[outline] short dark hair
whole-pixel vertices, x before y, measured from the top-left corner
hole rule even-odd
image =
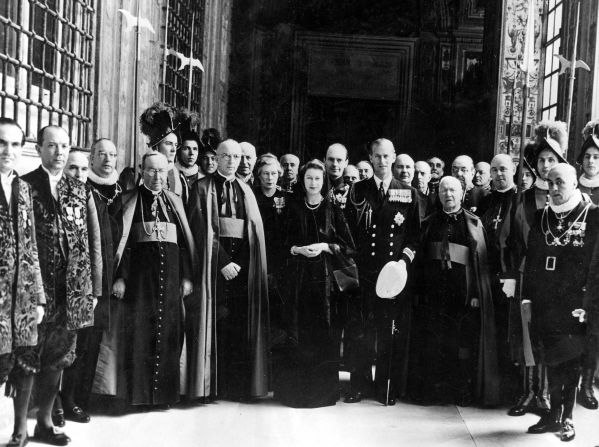
[[[43,144],[45,131],[49,128],[54,128],[63,130],[68,136],[68,132],[62,127],[57,125],[49,124],[39,129],[37,135],[37,141],[36,141],[38,146],[42,146]],[[69,137],[69,144],[70,142],[70,135]]]
[[[22,128],[17,122],[17,121],[11,118],[5,117],[0,117],[0,125],[12,125],[16,127],[21,131],[22,135],[21,145],[25,145],[25,134]]]

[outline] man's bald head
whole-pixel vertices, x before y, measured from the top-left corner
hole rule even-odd
[[[232,139],[228,139],[221,142],[218,146],[216,151],[217,157],[217,162],[218,166],[217,169],[225,178],[231,177],[237,170],[241,161],[242,151],[240,144],[236,141]]]
[[[551,168],[547,176],[547,180],[549,188],[549,193],[551,201],[554,205],[560,205],[568,201],[573,196],[577,189],[577,173],[574,167],[566,163],[559,163]]]
[[[475,186],[484,187],[488,185],[490,181],[490,163],[484,162],[478,162],[474,167],[475,173],[473,183]]]
[[[240,162],[238,168],[238,172],[240,176],[245,177],[251,175],[255,165],[257,159],[256,150],[255,146],[248,142],[240,142],[239,145],[241,149],[241,157]]]
[[[294,154],[289,153],[281,156],[280,161],[281,167],[283,171],[282,177],[285,182],[290,183],[296,181],[297,179],[300,162],[300,159]]]
[[[350,164],[345,168],[343,173],[344,183],[349,185],[351,186],[352,185],[359,180],[359,172],[356,166]]]
[[[399,154],[396,158],[393,169],[394,177],[400,181],[405,184],[410,185],[414,177],[414,162],[411,156],[407,154]]]
[[[329,146],[326,152],[325,163],[327,174],[331,179],[335,180],[339,178],[343,175],[343,171],[348,164],[348,150],[343,144],[335,143]]]
[[[474,164],[472,158],[466,155],[460,155],[453,160],[452,167],[452,176],[458,179],[462,184],[463,190],[469,189],[472,185],[472,180],[474,176]]]

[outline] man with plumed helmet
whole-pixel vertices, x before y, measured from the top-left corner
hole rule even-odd
[[[515,297],[517,285],[521,290],[523,283],[517,283],[525,262],[529,231],[534,222],[536,211],[544,208],[549,199],[549,189],[547,179],[548,174],[552,167],[561,162],[566,162],[563,154],[567,146],[567,132],[565,123],[558,121],[541,121],[535,129],[535,138],[532,144],[528,145],[524,155],[531,166],[535,171],[536,179],[533,187],[523,192],[517,205],[510,231],[508,242],[514,258],[513,265],[514,270],[510,273],[506,273],[503,289],[508,297]],[[547,388],[547,375],[543,364],[539,362],[538,358],[533,359],[529,353],[531,348],[530,339],[528,335],[528,326],[524,321],[523,326],[522,357],[523,373],[525,377],[522,395],[516,404],[507,413],[512,416],[520,416],[528,412],[544,414],[548,412],[550,404]]]
[[[529,433],[561,432],[561,441],[569,441],[574,438],[573,412],[585,348],[586,326],[586,312],[597,298],[589,294],[595,275],[591,268],[592,255],[599,232],[599,211],[596,206],[583,200],[582,194],[577,188],[576,169],[565,163],[559,163],[550,169],[546,177],[548,183],[550,198],[549,203],[542,209],[537,211],[529,233],[522,287],[522,317],[531,324],[531,337],[536,348],[536,356],[541,356],[546,366],[551,404],[550,413],[543,415],[539,421],[528,429]]]
[[[179,139],[180,143],[177,152],[175,167],[179,173],[182,186],[182,198],[184,205],[187,205],[191,186],[199,179],[205,176],[199,169],[198,161],[201,143],[199,134],[197,132],[197,127],[199,123],[199,117],[195,112],[191,112],[179,128]]]

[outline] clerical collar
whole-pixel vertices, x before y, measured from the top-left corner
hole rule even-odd
[[[455,217],[464,209],[461,207],[456,211],[448,212],[443,209],[443,211],[447,216],[451,217]]]
[[[570,211],[577,207],[583,199],[580,190],[576,189],[573,194],[565,203],[558,205],[553,204],[551,197],[549,206],[554,213],[562,213]]]
[[[539,189],[547,191],[549,190],[549,186],[547,180],[541,179],[539,176],[535,181],[534,185]]]
[[[502,190],[496,189],[495,191],[499,193],[505,193],[513,189],[514,187],[513,185],[507,188]]]
[[[98,185],[113,185],[117,183],[118,179],[118,173],[115,169],[108,177],[101,177],[94,172],[93,170],[89,170],[88,180]]]
[[[236,174],[233,174],[229,176],[227,176],[222,173],[218,170],[216,172],[217,176],[218,175],[224,179],[226,181],[231,181],[235,179],[236,178]]]
[[[198,165],[195,165],[195,164],[190,167],[186,167],[182,165],[177,161],[175,164],[176,168],[181,172],[187,177],[198,174],[199,170],[199,169]]]
[[[144,182],[143,187],[153,195],[155,196],[159,195],[162,191],[163,190],[157,191],[155,191],[147,187]]]
[[[579,184],[584,187],[588,188],[592,188],[599,187],[599,175],[595,176],[593,179],[589,179],[583,175],[579,178]]]

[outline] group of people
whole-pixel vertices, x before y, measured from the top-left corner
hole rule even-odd
[[[27,444],[27,415],[35,379],[37,415],[35,440],[54,445],[67,445],[71,439],[57,428],[68,420],[86,423],[91,392],[126,398],[130,405],[149,407],[174,405],[182,398],[202,402],[218,399],[250,401],[273,393],[274,399],[293,408],[332,406],[340,399],[339,370],[350,371],[350,388],[343,400],[350,404],[372,397],[388,406],[403,398],[424,404],[508,405],[511,416],[537,412],[541,420],[527,430],[531,433],[559,432],[563,441],[574,439],[573,409],[576,401],[588,408],[597,409],[593,388],[598,353],[599,283],[599,210],[599,122],[588,123],[580,157],[581,175],[564,159],[567,137],[563,122],[540,122],[517,173],[512,157],[502,153],[476,165],[467,154],[454,158],[449,175],[439,157],[416,162],[407,154],[397,154],[392,142],[382,137],[369,144],[369,158],[350,165],[348,149],[338,142],[327,147],[324,160],[300,160],[296,154],[257,154],[253,144],[222,138],[214,128],[198,132],[198,115],[157,102],[143,113],[139,123],[149,146],[138,167],[117,171],[118,150],[108,138],[96,140],[89,151],[71,150],[69,134],[57,125],[40,128],[36,146],[42,166],[22,177],[15,172],[25,139],[21,127],[12,119],[0,117],[0,378],[14,402],[14,430],[9,447]],[[393,288],[402,283],[391,298],[378,292],[387,280]],[[391,265],[394,275],[380,275]]]

